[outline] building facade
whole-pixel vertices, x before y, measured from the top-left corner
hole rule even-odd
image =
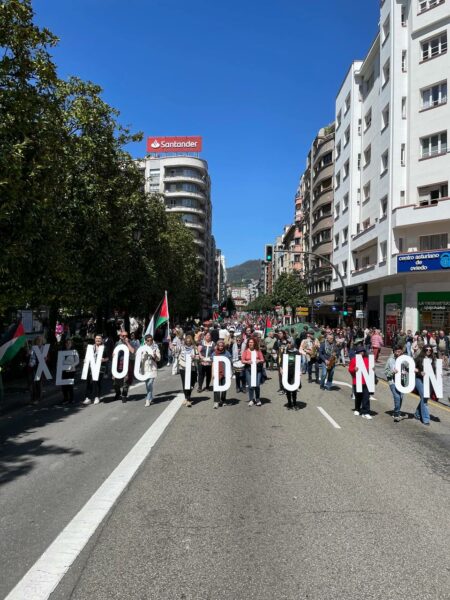
[[[356,290],[355,316],[359,305],[362,324],[381,326],[386,333],[388,344],[397,329],[450,328],[450,201],[448,190],[450,167],[447,138],[450,121],[450,108],[447,102],[447,84],[450,62],[447,46],[450,24],[450,8],[447,0],[385,0],[381,2],[379,32],[364,61],[353,63],[336,99],[336,148],[341,148],[341,155],[336,157],[335,184],[336,205],[340,211],[333,230],[333,259],[340,269],[350,290]],[[342,286],[336,277],[332,283],[338,299],[342,297]],[[344,172],[347,183],[343,188]]]
[[[186,226],[192,232],[196,246],[199,265],[202,275],[201,295],[202,299],[202,317],[208,316],[211,311],[213,300],[216,294],[215,285],[216,250],[212,230],[211,182],[208,172],[208,165],[206,161],[199,158],[184,155],[163,157],[150,155],[143,159],[137,161],[145,180],[145,190],[149,193],[160,194],[163,200],[167,212],[179,215]]]

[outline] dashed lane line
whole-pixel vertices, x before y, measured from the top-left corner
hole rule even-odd
[[[320,413],[330,422],[333,427],[337,429],[341,429],[341,428],[338,424],[322,407],[319,406],[317,407]]]

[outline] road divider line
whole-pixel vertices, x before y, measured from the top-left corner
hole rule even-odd
[[[23,600],[27,598],[34,600],[47,600],[55,589],[96,530],[121,495],[153,448],[182,405],[184,394],[178,394],[171,402],[104,482],[18,583],[4,600]]]
[[[334,380],[333,383],[338,385],[342,385],[350,388],[354,387],[352,385],[346,382],[338,381]],[[376,401],[378,401],[379,400],[375,397],[371,395],[370,394],[370,399]]]
[[[333,427],[337,429],[341,429],[341,428],[337,423],[322,407],[319,406],[317,407],[320,413],[331,423]]]

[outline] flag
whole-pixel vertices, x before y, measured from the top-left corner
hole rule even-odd
[[[26,341],[25,331],[21,322],[11,325],[1,341],[0,350],[0,366],[1,366],[12,360],[25,343]]]
[[[153,315],[145,332],[145,335],[150,335],[154,336],[154,331],[163,324],[167,323],[167,328],[169,325],[169,312],[168,305],[167,292],[166,292],[163,300],[158,307],[156,311]]]
[[[273,329],[271,320],[269,319],[271,318],[266,318],[265,329],[264,334],[264,338],[267,337],[267,336],[272,329]]]

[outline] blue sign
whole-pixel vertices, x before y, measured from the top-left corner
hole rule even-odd
[[[318,308],[320,308],[321,304],[322,306],[322,301],[321,303],[320,299],[316,299],[314,302],[314,305]]]
[[[399,255],[397,258],[397,273],[415,272],[436,271],[450,269],[450,250],[448,251],[439,251],[421,252]]]

